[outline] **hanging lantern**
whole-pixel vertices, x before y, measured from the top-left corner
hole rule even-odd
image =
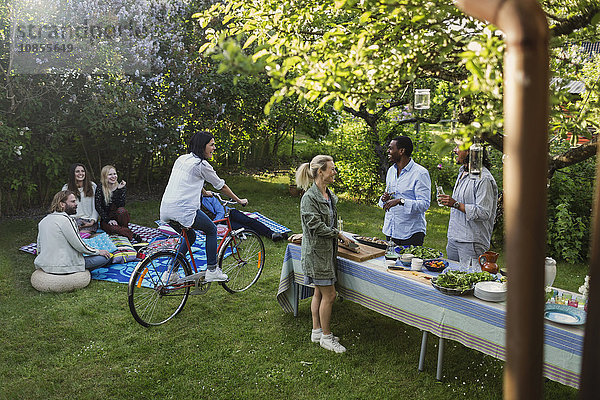
[[[483,165],[483,157],[484,147],[476,140],[471,146],[469,150],[469,173],[471,177],[479,177],[481,173]]]
[[[418,110],[425,109],[429,109],[430,107],[430,89],[417,89],[415,90],[414,99],[414,109]]]

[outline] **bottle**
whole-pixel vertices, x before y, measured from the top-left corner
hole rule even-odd
[[[443,187],[442,186],[437,184],[437,181],[436,184],[436,198],[439,198],[440,195],[444,195]],[[437,199],[438,206],[442,207],[444,205],[438,200]]]
[[[392,242],[394,241],[388,241],[385,256],[385,258],[389,260],[396,260],[397,258],[397,254],[395,251],[395,244]]]

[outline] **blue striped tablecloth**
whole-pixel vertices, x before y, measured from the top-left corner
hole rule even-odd
[[[494,303],[482,301],[472,296],[449,296],[438,291],[425,281],[415,279],[410,272],[398,273],[390,273],[384,265],[383,257],[359,263],[338,257],[338,292],[343,297],[389,317],[434,334],[439,337],[457,341],[468,347],[472,348],[499,359],[505,360],[505,303]],[[578,388],[582,356],[584,330],[582,326],[567,326],[545,321],[543,375],[548,378],[566,385]],[[312,289],[302,285],[304,279],[300,263],[300,245],[288,244],[285,255],[277,296],[277,300],[285,311],[297,313],[298,300],[312,296]]]

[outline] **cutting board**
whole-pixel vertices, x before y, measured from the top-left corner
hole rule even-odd
[[[342,247],[338,245],[338,256],[344,258],[354,261],[360,262],[368,260],[382,256],[385,254],[385,250],[376,248],[368,245],[358,244],[359,248],[359,252],[357,253],[353,252]]]
[[[357,253],[353,252],[342,247],[338,245],[338,256],[344,258],[354,261],[360,262],[368,260],[382,256],[385,254],[385,250],[362,244],[358,244],[359,248],[359,252]],[[301,238],[299,239],[291,240],[292,243],[297,244],[301,244]]]
[[[394,274],[400,275],[406,278],[421,282],[430,285],[432,276],[428,274],[419,271],[403,270],[405,271],[387,269],[388,272]]]

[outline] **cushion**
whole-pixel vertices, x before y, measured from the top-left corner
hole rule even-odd
[[[111,263],[124,263],[137,260],[137,251],[136,251],[127,237],[117,235],[113,235],[109,237],[116,249],[116,250],[112,252],[113,256]]]
[[[86,239],[82,240],[89,246],[96,249],[101,249],[106,250],[112,253],[118,249],[117,248],[109,236],[104,232],[93,237]]]
[[[176,231],[169,225],[160,225],[158,228],[159,231],[164,234],[168,236],[174,236],[178,235],[177,231]]]
[[[177,238],[169,238],[165,239],[157,240],[149,244],[139,251],[145,256],[149,255],[162,250],[174,250],[178,247],[179,239]]]
[[[79,272],[67,274],[49,274],[40,269],[36,269],[31,276],[31,285],[37,290],[43,292],[67,292],[86,287],[90,283],[91,277],[90,272],[87,270]]]

